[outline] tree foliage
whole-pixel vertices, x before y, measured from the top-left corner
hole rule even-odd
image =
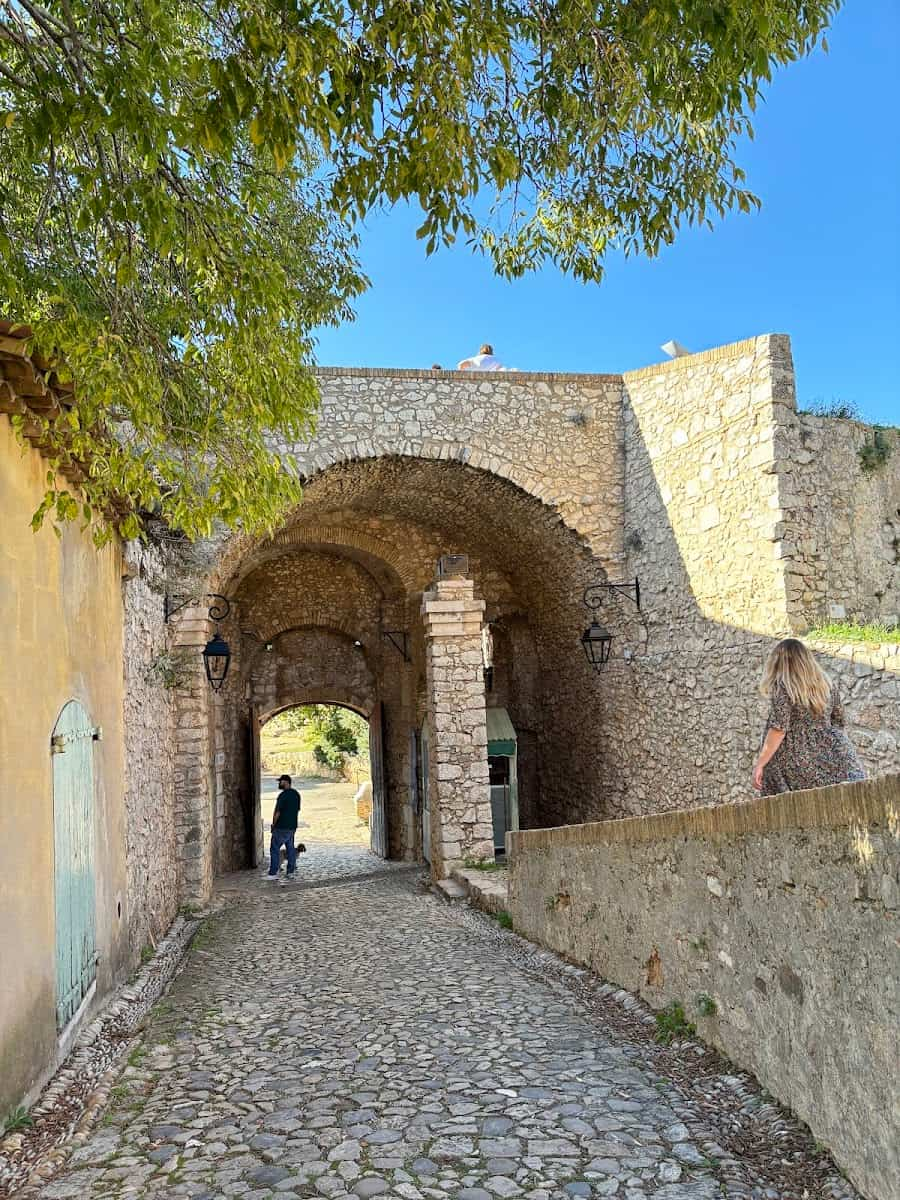
[[[335,705],[304,705],[287,710],[272,719],[271,726],[274,732],[291,732],[300,735],[305,749],[312,750],[318,761],[336,769],[341,769],[347,757],[365,754],[368,750],[368,724],[364,718],[353,712]]]
[[[733,158],[735,140],[750,131],[750,114],[774,68],[806,55],[822,36],[840,0],[174,0],[0,0],[0,249],[5,265],[0,302],[7,315],[31,325],[35,347],[53,363],[62,361],[77,385],[78,406],[49,436],[91,465],[84,498],[95,508],[119,493],[191,534],[207,532],[213,520],[268,527],[297,495],[296,481],[266,446],[266,430],[297,438],[310,430],[315,403],[310,332],[318,324],[345,319],[364,282],[354,260],[353,222],[376,205],[410,198],[423,209],[420,233],[430,249],[462,235],[510,278],[550,261],[583,280],[599,280],[609,251],[655,254],[683,226],[757,204]]]

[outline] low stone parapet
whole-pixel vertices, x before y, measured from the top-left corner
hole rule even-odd
[[[897,1137],[896,1058],[900,980],[896,921],[900,904],[900,774],[871,781],[649,817],[508,834],[509,908],[516,930],[645,998],[656,1009],[677,1000],[701,1037],[757,1076],[760,1082],[801,1117],[870,1200],[897,1200],[896,1180],[900,1178],[900,1141]]]

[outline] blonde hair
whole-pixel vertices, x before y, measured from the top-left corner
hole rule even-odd
[[[789,638],[781,641],[770,652],[765,665],[760,685],[760,692],[767,697],[771,696],[779,684],[783,685],[792,704],[801,705],[817,716],[823,716],[827,710],[831,694],[831,683],[820,667],[811,651],[799,639]]]
[[[486,343],[481,345],[479,352],[479,354],[493,355],[494,352],[491,344]]]

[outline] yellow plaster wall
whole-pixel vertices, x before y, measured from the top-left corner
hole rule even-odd
[[[116,544],[96,551],[89,535],[74,523],[58,538],[49,526],[34,534],[29,521],[42,496],[48,466],[35,449],[19,445],[8,420],[0,416],[0,915],[0,1118],[41,1081],[56,1063],[53,797],[50,736],[59,714],[67,700],[80,699],[94,724],[102,726],[104,739],[94,743],[96,916],[98,963],[96,1004],[125,970],[127,953],[125,893],[121,556]]]

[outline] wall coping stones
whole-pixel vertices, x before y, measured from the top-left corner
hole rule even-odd
[[[780,341],[789,342],[789,334],[761,334],[740,341],[682,356],[660,363],[647,366],[623,373],[622,378],[625,382],[648,377],[652,375],[682,370],[698,365],[740,357],[755,352],[761,342]]]
[[[622,375],[618,373],[537,372],[511,370],[507,371],[441,370],[380,367],[324,367],[313,368],[313,376],[321,378],[356,377],[369,378],[404,379],[419,381],[465,382],[475,380],[481,382],[507,382],[524,384],[536,382],[592,382],[621,384]]]
[[[513,858],[518,852],[565,846],[607,845],[614,843],[637,844],[686,837],[712,837],[733,838],[755,833],[794,829],[837,828],[845,826],[876,824],[888,826],[900,838],[900,772],[865,781],[759,798],[747,803],[726,804],[631,818],[508,833],[508,851]]]
[[[351,367],[321,366],[313,369],[313,376],[323,378],[354,377],[371,378],[392,378],[424,381],[433,380],[462,382],[470,380],[527,384],[534,382],[580,382],[617,383],[699,364],[737,357],[754,351],[761,340],[788,338],[782,334],[764,334],[626,372],[610,373],[577,372],[485,371],[438,370],[382,367]]]
[[[870,664],[889,671],[900,670],[900,643],[850,642],[836,638],[801,635],[809,647],[850,661]],[[895,662],[885,660],[895,659]]]

